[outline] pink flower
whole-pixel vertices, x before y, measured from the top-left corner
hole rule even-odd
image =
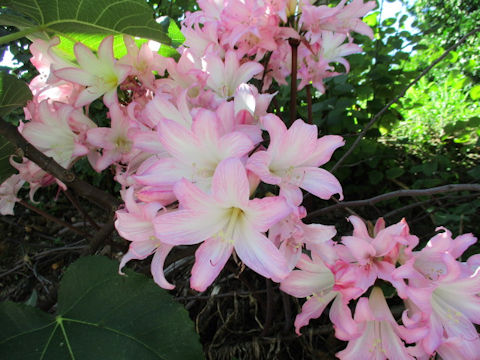
[[[123,197],[125,201],[126,208],[121,210],[116,211],[117,220],[115,222],[115,226],[119,234],[124,238],[131,241],[128,252],[122,258],[119,268],[119,273],[123,275],[122,270],[126,263],[133,259],[138,259],[142,260],[154,253],[151,265],[151,272],[156,283],[163,288],[170,290],[175,287],[165,279],[163,271],[163,266],[165,259],[173,246],[169,244],[165,244],[155,237],[152,220],[154,219],[162,205],[158,203],[141,204],[135,201],[132,186],[124,192]]]
[[[22,131],[22,135],[32,144],[46,155],[51,157],[57,162],[65,168],[69,167],[75,157],[84,155],[88,153],[88,148],[82,144],[69,126],[69,117],[74,109],[70,106],[65,104],[56,109],[49,106],[47,101],[43,101],[38,105],[34,114],[32,114],[32,120],[24,125]]]
[[[17,194],[25,182],[19,174],[14,174],[5,180],[0,186],[0,215],[14,215],[14,211],[13,211],[15,203],[18,201]]]
[[[196,260],[192,270],[191,287],[199,291],[204,291],[218,275],[234,250],[246,266],[263,276],[279,282],[288,275],[289,271],[285,260],[273,243],[265,237],[264,233],[274,224],[291,212],[284,199],[280,197],[268,197],[261,199],[249,200],[249,184],[245,168],[238,159],[231,158],[222,161],[218,166],[213,177],[211,196],[205,193],[192,183],[184,179],[175,185],[174,191],[179,201],[180,210],[156,217],[154,221],[155,234],[161,241],[174,245],[202,243],[196,253]]]
[[[270,114],[262,118],[263,123],[270,136],[270,144],[267,151],[258,151],[251,156],[247,163],[247,168],[258,175],[263,182],[280,186],[281,195],[285,196],[293,205],[298,206],[302,200],[301,188],[323,199],[328,199],[334,194],[338,193],[343,200],[341,185],[335,177],[327,171],[318,167],[329,161],[335,149],[343,145],[345,141],[339,136],[324,136],[318,139],[318,131],[316,125],[309,125],[298,119],[288,130],[283,122],[276,115]]]
[[[74,48],[79,67],[63,68],[55,71],[55,75],[60,78],[82,85],[87,87],[79,95],[75,103],[75,107],[80,107],[88,104],[103,95],[105,103],[110,104],[117,98],[117,86],[125,80],[131,71],[131,67],[117,63],[113,53],[113,36],[108,36],[100,44],[98,50],[98,57],[93,54],[91,50],[81,43],[77,43]]]
[[[298,262],[303,251],[303,245],[305,244],[307,249],[314,252],[327,262],[332,263],[336,260],[336,254],[333,245],[332,239],[336,234],[336,230],[334,226],[328,226],[320,224],[305,224],[300,220],[307,214],[303,206],[296,209],[287,217],[273,226],[269,231],[269,237],[277,246],[284,255],[288,262],[289,268],[293,269]]]
[[[161,187],[172,190],[175,183],[184,178],[196,184],[202,189],[208,191],[217,165],[224,159],[232,157],[241,158],[253,149],[253,144],[247,136],[239,132],[231,132],[221,136],[219,132],[221,121],[213,112],[206,110],[201,110],[196,113],[191,131],[173,120],[164,119],[158,123],[158,139],[165,149],[172,157],[165,157],[153,162],[149,162],[149,166],[142,166],[135,179],[143,185]]]
[[[216,92],[219,97],[226,99],[233,96],[237,88],[240,84],[248,82],[253,76],[259,73],[263,70],[263,66],[260,63],[251,61],[240,64],[237,54],[233,51],[228,51],[225,55],[225,60],[222,60],[216,53],[208,53],[203,60],[203,69],[209,76],[207,80],[207,86],[211,89]]]
[[[336,275],[326,266],[322,260],[316,253],[312,253],[312,260],[306,254],[302,254],[296,266],[300,270],[293,270],[286,279],[281,282],[280,289],[285,292],[293,296],[300,298],[307,297],[307,301],[303,304],[301,313],[298,314],[294,322],[296,334],[300,335],[300,329],[304,326],[308,324],[311,319],[320,317],[327,305],[334,299],[330,312],[330,319],[335,324],[336,334],[337,337],[343,339],[356,333],[356,325],[351,317],[351,313],[347,305],[347,301],[341,292],[336,290]]]
[[[431,280],[427,277],[423,278],[416,276],[412,267],[409,278],[409,286],[407,290],[408,299],[416,305],[415,312],[420,312],[424,321],[428,324],[430,331],[421,341],[426,354],[431,354],[438,349],[447,340],[453,337],[466,342],[478,341],[479,336],[473,323],[480,324],[480,269],[466,275],[464,266],[455,260],[451,254],[445,252],[442,257],[443,267],[433,263],[432,267],[437,268],[435,279]]]
[[[90,144],[99,148],[102,148],[102,156],[92,165],[96,171],[100,172],[112,164],[128,157],[132,156],[132,140],[128,134],[128,131],[130,127],[130,121],[128,116],[120,106],[116,100],[109,107],[109,112],[111,120],[111,128],[103,127],[91,129],[87,132],[87,139]]]
[[[408,330],[397,324],[390,311],[382,291],[379,287],[374,287],[368,300],[365,298],[360,298],[357,304],[354,318],[358,328],[358,335],[352,338],[349,342],[346,349],[335,355],[342,360],[372,359],[379,360],[415,360],[408,352],[408,351],[401,339],[405,339],[408,343],[416,341],[426,334],[426,328],[420,328],[413,330]]]
[[[149,89],[153,90],[155,77],[152,71],[157,71],[160,76],[165,72],[165,58],[161,56],[155,51],[151,49],[160,44],[150,41],[143,43],[139,49],[133,38],[124,34],[123,40],[127,49],[127,54],[118,61],[118,64],[127,65],[131,67],[131,75],[136,76],[141,83],[141,85]]]
[[[366,291],[375,281],[378,278],[388,281],[396,287],[402,298],[405,285],[403,281],[393,276],[399,254],[402,247],[410,246],[414,246],[419,242],[416,237],[409,235],[409,229],[407,224],[404,219],[398,223],[385,228],[385,224],[382,218],[378,220],[374,230],[373,238],[369,233],[363,220],[355,216],[351,216],[347,219],[354,225],[354,230],[352,236],[342,236],[342,243],[336,247],[339,258],[355,267],[358,277],[356,286]]]

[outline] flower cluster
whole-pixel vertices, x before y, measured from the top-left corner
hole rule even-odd
[[[327,242],[321,250],[307,243],[311,255],[301,254],[295,269],[281,283],[281,290],[293,296],[307,299],[295,321],[296,332],[300,335],[300,329],[322,314],[329,303],[333,300],[328,316],[334,325],[336,337],[348,342],[347,348],[336,355],[341,359],[377,358],[382,359],[427,359],[436,352],[444,359],[477,359],[480,352],[480,340],[474,325],[480,323],[480,280],[479,255],[472,256],[465,262],[458,261],[466,249],[478,240],[471,234],[465,234],[453,239],[448,229],[438,228],[441,232],[434,236],[422,250],[414,251],[419,239],[411,234],[405,221],[386,227],[381,217],[369,233],[363,220],[353,215],[349,219],[354,228],[352,236],[343,236],[338,243]],[[406,309],[402,316],[403,325],[398,325],[386,303],[382,287],[394,289],[402,300]],[[358,299],[353,318],[348,304]],[[294,238],[305,236],[292,232]],[[329,251],[325,251],[325,246],[330,246]],[[369,297],[364,296],[370,290]]]
[[[87,157],[93,168],[98,172],[113,167],[125,206],[116,212],[115,226],[119,234],[130,242],[129,250],[122,258],[119,271],[132,259],[144,259],[153,254],[151,272],[156,283],[167,290],[175,287],[165,278],[163,267],[166,257],[175,246],[198,244],[190,281],[192,289],[203,291],[210,286],[233,254],[255,272],[280,284],[283,291],[299,298],[308,297],[295,321],[296,333],[312,319],[319,317],[331,300],[330,314],[338,339],[349,341],[348,347],[337,355],[343,359],[373,358],[394,359],[427,358],[436,352],[446,359],[474,359],[480,351],[480,343],[473,323],[480,323],[478,255],[463,263],[457,260],[476,239],[469,233],[453,240],[447,229],[435,236],[423,250],[413,251],[419,240],[411,234],[405,221],[387,227],[381,218],[370,233],[360,218],[352,216],[353,234],[335,242],[336,230],[333,226],[302,223],[307,210],[302,206],[304,191],[324,200],[336,195],[343,200],[342,187],[332,174],[321,168],[344,143],[342,137],[335,135],[318,136],[318,128],[299,119],[287,127],[277,113],[269,112],[272,84],[284,85],[292,71],[296,71],[300,80],[299,88],[311,84],[320,92],[324,91],[323,79],[338,75],[342,66],[348,73],[350,65],[343,56],[362,51],[353,41],[352,31],[372,37],[372,30],[359,19],[376,6],[374,1],[342,0],[336,7],[316,6],[308,1],[284,0],[198,0],[199,11],[186,14],[181,28],[186,40],[179,49],[178,60],[162,57],[157,52],[159,44],[149,41],[138,47],[133,38],[123,37],[127,54],[119,59],[114,57],[112,36],[106,37],[95,52],[80,43],[75,45],[76,63],[65,60],[57,49],[59,39],[35,40],[31,47],[32,61],[40,73],[30,84],[34,98],[25,109],[26,120],[18,129],[30,143],[68,169],[81,157]],[[12,158],[11,163],[19,172],[0,185],[0,213],[12,214],[18,191],[25,182],[29,182],[31,200],[39,187],[55,183],[64,188],[63,184],[28,160],[17,163]],[[387,282],[395,289],[407,308],[400,327],[394,319],[378,285]],[[89,104],[101,98],[108,109],[109,127],[100,127],[88,117]],[[291,69],[292,46],[297,50],[297,69]],[[358,299],[353,318],[349,305]],[[262,191],[262,183],[276,193]]]

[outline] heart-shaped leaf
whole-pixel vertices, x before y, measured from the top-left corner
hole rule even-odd
[[[155,40],[162,43],[170,45],[171,41],[167,34],[169,21],[164,21],[159,23],[155,21],[153,11],[145,0],[74,0],[69,1],[49,0],[3,0],[2,4],[15,11],[30,18],[35,25],[31,32],[43,31],[61,35],[74,41],[80,41],[91,35],[124,34]],[[28,35],[28,29],[23,29],[23,34]]]
[[[10,360],[31,359],[54,360],[70,359],[81,360],[100,359],[104,360],[133,359],[151,360],[203,359],[202,350],[192,323],[183,307],[173,301],[172,297],[152,281],[144,276],[127,270],[127,276],[118,276],[118,263],[103,257],[86,257],[79,260],[70,266],[62,279],[59,290],[57,316],[49,315],[29,306],[7,302],[0,304],[0,354],[7,354]]]
[[[5,116],[16,108],[25,106],[28,100],[32,99],[32,94],[28,86],[25,82],[18,79],[14,76],[8,74],[4,72],[0,72],[0,117]]]

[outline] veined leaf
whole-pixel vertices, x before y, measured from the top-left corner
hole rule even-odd
[[[25,106],[28,100],[30,100],[32,97],[31,91],[25,82],[18,79],[14,76],[8,74],[4,72],[0,72],[0,118],[6,115],[16,108]]]
[[[10,164],[9,159],[11,155],[15,153],[15,147],[2,136],[0,136],[0,185],[4,181],[9,177],[17,172]]]
[[[8,354],[9,360],[26,359],[59,360],[67,359],[82,360],[99,359],[106,360],[129,359],[156,360],[203,359],[202,350],[191,321],[182,306],[174,302],[170,295],[151,280],[143,276],[127,270],[128,276],[118,276],[118,263],[103,257],[86,257],[79,260],[69,267],[60,283],[57,316],[50,315],[28,306],[8,302],[0,304],[0,354]]]
[[[13,10],[30,18],[35,25],[31,32],[41,30],[61,35],[74,41],[79,41],[78,37],[83,37],[94,35],[103,35],[112,34],[116,35],[127,34],[132,36],[151,39],[168,45],[172,42],[167,34],[170,21],[164,21],[159,23],[155,21],[153,12],[149,5],[143,0],[18,0],[2,0],[1,4]]]

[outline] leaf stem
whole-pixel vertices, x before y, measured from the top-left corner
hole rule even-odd
[[[34,27],[30,27],[10,34],[0,37],[0,45],[2,45],[22,38],[27,36],[28,35],[42,30],[44,26],[36,26]]]

